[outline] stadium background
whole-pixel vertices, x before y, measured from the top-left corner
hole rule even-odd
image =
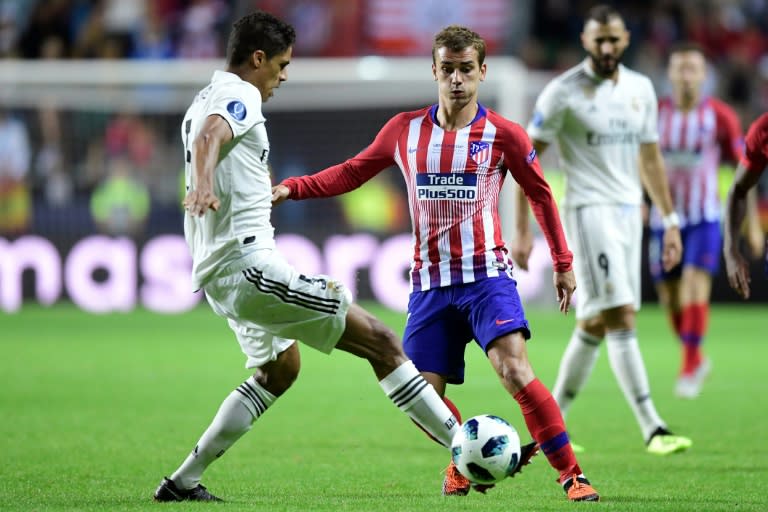
[[[191,308],[200,299],[184,289],[185,253],[180,241],[182,157],[178,126],[185,106],[215,68],[221,68],[230,22],[254,7],[269,10],[296,25],[298,38],[287,84],[265,108],[270,130],[271,162],[275,178],[310,173],[355,154],[371,141],[380,126],[395,112],[423,107],[423,101],[377,101],[377,92],[353,107],[322,106],[319,84],[334,79],[338,63],[342,59],[419,57],[428,59],[432,33],[449,23],[458,22],[471,26],[487,39],[490,58],[513,58],[529,71],[509,87],[523,90],[524,113],[518,121],[524,125],[540,86],[552,75],[577,63],[583,56],[578,37],[589,2],[514,0],[457,1],[358,0],[234,1],[208,0],[100,0],[0,1],[0,183],[0,308],[16,312],[24,301],[48,304],[72,298],[83,309],[105,312],[129,310],[139,304],[159,311],[178,312]],[[331,200],[291,203],[275,210],[272,220],[298,265],[308,271],[338,271],[352,279],[359,298],[377,300],[401,310],[407,260],[408,213],[399,172],[389,170],[354,194]],[[744,128],[768,107],[768,1],[687,1],[659,0],[647,3],[613,2],[624,14],[633,37],[624,62],[652,77],[660,96],[669,90],[664,74],[666,52],[677,41],[691,38],[707,50],[712,65],[706,87],[737,110]],[[292,73],[313,62],[318,89],[302,82],[302,100],[287,106],[278,96],[290,93]],[[539,276],[535,286],[521,274],[521,290],[527,302],[551,301],[546,279]],[[179,67],[206,69],[199,84],[177,84],[172,76]],[[754,301],[768,301],[762,261],[754,261]],[[737,300],[721,274],[713,286],[715,302]],[[387,258],[369,256],[385,248],[401,248],[399,265],[378,268]],[[555,191],[563,182],[554,157],[543,161]],[[763,226],[768,228],[768,182],[758,188]],[[115,78],[88,89],[94,70]],[[360,82],[338,82],[341,97],[364,84]],[[396,282],[401,293],[383,298],[381,287]],[[481,100],[494,108],[499,97],[481,89]],[[655,296],[646,278],[643,299],[653,301]],[[546,276],[546,251],[541,251],[540,274]],[[730,170],[723,170],[723,188],[729,183]],[[422,80],[430,81],[427,59]],[[157,276],[154,295],[147,282]],[[304,101],[321,102],[304,109]]]

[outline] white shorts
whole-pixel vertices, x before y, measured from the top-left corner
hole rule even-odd
[[[308,276],[302,274],[289,265],[276,249],[258,250],[231,265],[203,287],[207,300],[217,314],[226,318],[247,358],[246,368],[257,368],[272,360],[298,340],[324,353],[330,353],[341,337],[345,328],[347,311],[351,302],[351,293],[340,283],[324,275]]]
[[[642,220],[640,207],[628,205],[592,205],[565,209],[565,229],[569,245],[574,254],[574,270],[577,286],[575,301],[577,319],[588,319],[597,316],[601,311],[629,304],[639,311],[641,302],[641,274]]]

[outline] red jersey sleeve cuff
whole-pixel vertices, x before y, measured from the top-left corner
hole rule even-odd
[[[288,199],[296,199],[296,193],[297,187],[293,178],[288,178],[284,180],[279,184],[289,188],[289,194]]]
[[[561,273],[571,271],[572,267],[573,256],[571,252],[569,252],[562,254],[555,255],[554,261],[554,265],[553,265],[555,272]]]

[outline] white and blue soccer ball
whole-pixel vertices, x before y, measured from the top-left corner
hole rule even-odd
[[[481,484],[494,484],[507,477],[516,467],[520,459],[521,449],[520,438],[515,428],[503,419],[497,416],[487,414],[472,417],[466,420],[453,437],[451,447],[452,460],[461,474],[474,483]]]

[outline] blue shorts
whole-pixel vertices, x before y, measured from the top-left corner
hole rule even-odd
[[[650,271],[654,282],[680,278],[683,268],[688,266],[695,267],[706,271],[711,275],[717,274],[720,264],[722,241],[720,222],[701,222],[703,223],[689,225],[682,229],[681,234],[683,246],[683,253],[680,264],[668,272],[663,271],[662,260],[663,230],[652,230],[649,242],[649,261]]]
[[[466,345],[473,340],[487,352],[488,345],[498,337],[517,331],[521,332],[525,339],[529,339],[531,335],[514,279],[505,274],[498,277],[487,278],[473,283],[436,288],[411,294],[409,299],[408,318],[403,339],[404,349],[419,370],[440,374],[451,384],[461,384],[464,380],[464,353]]]

